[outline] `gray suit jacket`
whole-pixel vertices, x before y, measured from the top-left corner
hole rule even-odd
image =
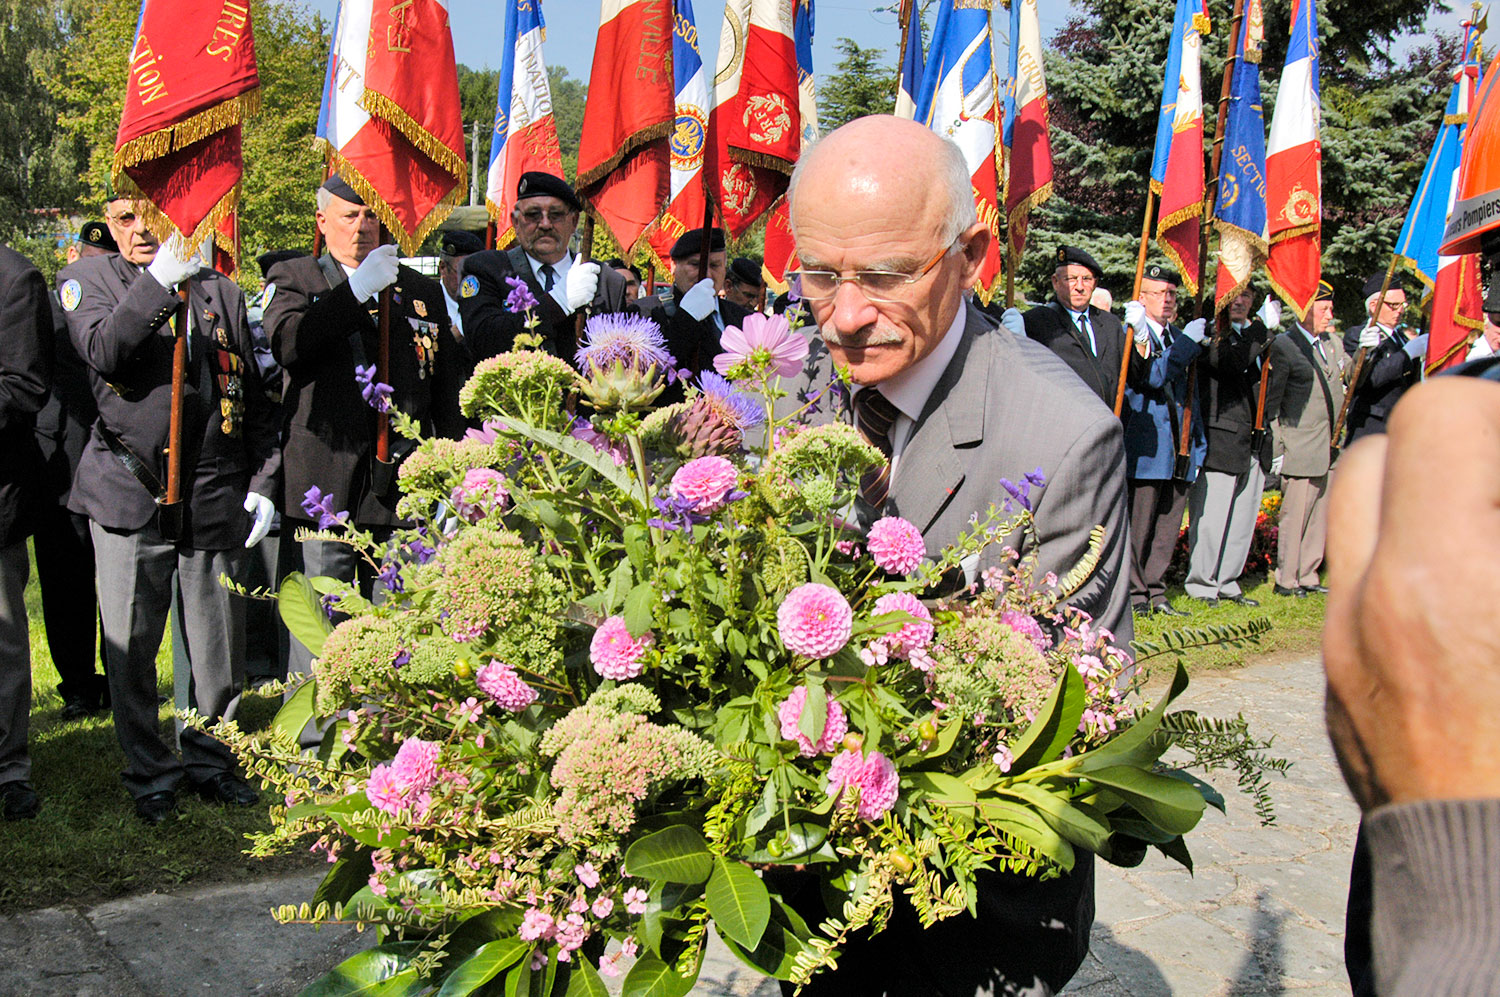
[[[1273,418],[1277,453],[1284,456],[1281,474],[1294,477],[1313,478],[1328,474],[1331,462],[1330,445],[1333,424],[1343,403],[1345,388],[1341,377],[1346,358],[1342,344],[1332,335],[1323,340],[1328,363],[1321,361],[1300,329],[1294,326],[1287,334],[1275,338],[1272,345],[1272,363],[1286,370],[1285,387],[1278,410],[1266,414]]]

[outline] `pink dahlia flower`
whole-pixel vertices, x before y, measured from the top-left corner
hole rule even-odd
[[[673,498],[693,503],[693,511],[699,513],[710,513],[722,507],[728,497],[734,490],[737,481],[738,473],[733,463],[723,456],[705,456],[688,461],[677,470],[669,484],[669,492]]]
[[[623,618],[619,616],[611,616],[597,629],[590,646],[590,659],[596,671],[605,678],[617,680],[631,679],[640,675],[644,669],[643,660],[646,650],[654,644],[654,636],[649,630],[636,639],[631,636]]]
[[[441,749],[440,743],[410,737],[401,746],[391,764],[392,774],[398,784],[409,794],[429,789],[436,783],[438,776],[437,762]]]
[[[383,812],[393,814],[398,813],[404,805],[404,796],[391,773],[390,765],[378,765],[372,770],[365,791],[370,803]]]
[[[781,735],[784,739],[797,741],[801,755],[807,757],[830,751],[840,743],[848,730],[847,717],[841,705],[830,696],[826,701],[826,719],[822,737],[816,743],[797,729],[809,694],[806,686],[798,686],[778,708]]]
[[[862,757],[858,750],[846,750],[836,757],[830,766],[828,794],[837,797],[847,788],[857,788],[860,794],[856,815],[867,822],[876,820],[892,808],[899,792],[899,778],[894,765],[885,755],[877,751]]]
[[[895,574],[908,575],[918,567],[926,555],[925,543],[918,527],[901,517],[883,517],[872,525],[868,532],[866,543],[869,553],[881,569]]]
[[[817,659],[826,658],[835,654],[847,644],[852,633],[853,612],[845,598],[834,588],[816,583],[809,583],[798,587],[788,594],[778,609],[777,619],[779,633],[784,645],[794,653]]]
[[[808,338],[791,329],[788,320],[782,315],[768,316],[752,312],[745,320],[742,327],[728,326],[721,335],[721,345],[725,351],[714,358],[714,367],[721,374],[726,374],[734,367],[742,363],[769,363],[771,372],[785,377],[797,374],[809,352]]]
[[[511,666],[495,660],[480,669],[475,678],[477,686],[502,708],[514,712],[523,711],[537,699],[538,693],[520,678]]]
[[[918,619],[906,623],[898,630],[879,638],[885,645],[889,654],[893,657],[904,659],[910,657],[912,652],[925,649],[930,645],[935,633],[930,610],[914,595],[907,592],[894,592],[879,597],[874,604],[872,615],[878,616],[890,612],[906,612]]]

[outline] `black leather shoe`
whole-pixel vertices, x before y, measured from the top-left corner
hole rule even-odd
[[[1319,585],[1302,586],[1301,589],[1303,593],[1307,595],[1318,594],[1327,594],[1328,590],[1327,586]]]
[[[0,784],[0,800],[3,800],[3,820],[11,821],[35,818],[40,810],[40,799],[34,790],[27,782],[18,780]]]
[[[1236,604],[1248,607],[1256,607],[1260,605],[1259,601],[1241,594],[1230,596],[1221,597],[1226,601],[1232,602]]]
[[[67,721],[77,720],[87,716],[92,712],[87,702],[81,698],[70,698],[65,701],[60,713],[60,719]]]
[[[194,788],[205,801],[224,805],[241,806],[249,806],[259,802],[260,796],[256,790],[243,780],[228,772],[221,772],[204,781],[194,784]]]
[[[1146,604],[1137,603],[1132,605],[1132,614],[1135,616],[1148,616],[1154,611],[1152,607]]]
[[[135,801],[135,809],[137,817],[148,825],[155,826],[162,824],[177,811],[176,794],[170,790],[165,790],[138,797]]]
[[[1308,593],[1301,588],[1289,588],[1276,584],[1273,589],[1274,593],[1279,596],[1291,597],[1304,598]]]
[[[1189,612],[1172,607],[1170,604],[1164,602],[1153,605],[1153,611],[1158,614],[1171,616],[1186,617],[1191,615]]]
[[[1215,597],[1200,597],[1192,596],[1192,601],[1205,607],[1213,607],[1218,605],[1219,599]]]

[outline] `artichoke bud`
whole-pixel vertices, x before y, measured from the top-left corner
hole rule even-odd
[[[667,385],[654,364],[642,371],[617,359],[609,366],[602,368],[591,364],[582,380],[581,391],[597,411],[625,411],[645,409],[651,405]]]
[[[700,394],[683,410],[672,417],[667,424],[665,436],[667,443],[674,448],[677,456],[686,459],[715,455],[730,455],[738,452],[742,442],[742,432]]]

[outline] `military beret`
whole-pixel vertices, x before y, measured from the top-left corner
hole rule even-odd
[[[321,184],[321,188],[341,199],[357,205],[364,205],[365,201],[359,193],[349,183],[336,173],[331,175]]]
[[[604,264],[609,268],[618,270],[622,269],[626,269],[630,267],[622,258],[616,257],[612,257]]]
[[[1500,274],[1496,274],[1491,280],[1487,295],[1483,305],[1485,313],[1500,313]]]
[[[1180,282],[1178,274],[1173,270],[1158,264],[1151,264],[1145,268],[1142,278],[1166,283],[1174,287],[1179,286]]]
[[[1096,279],[1102,279],[1103,275],[1102,267],[1098,263],[1090,254],[1080,248],[1069,246],[1060,246],[1056,253],[1056,263],[1058,267],[1074,264],[1082,266],[1089,270]]]
[[[1364,283],[1362,293],[1365,298],[1378,294],[1385,283],[1385,271],[1381,271],[1368,278]],[[1387,291],[1405,291],[1405,286],[1402,276],[1398,274],[1392,274]]]
[[[79,239],[82,244],[99,249],[113,252],[118,251],[118,247],[106,224],[99,221],[89,221],[84,223],[80,230]]]
[[[755,286],[760,286],[763,282],[760,262],[753,258],[747,257],[738,257],[729,265],[729,275],[738,283]]]
[[[517,202],[532,197],[551,196],[563,201],[576,211],[582,210],[582,203],[575,190],[564,179],[548,173],[537,171],[523,173],[518,183],[516,198]]]
[[[290,249],[268,251],[256,257],[256,262],[263,276],[267,274],[272,267],[281,262],[288,260],[302,257],[306,254]]]
[[[1334,298],[1334,290],[1331,284],[1324,280],[1319,280],[1315,300],[1320,301],[1332,301]],[[1378,284],[1374,291],[1369,292],[1374,294],[1378,289]]]
[[[702,249],[703,228],[688,229],[673,245],[669,253],[671,260],[681,260],[700,254]],[[723,228],[712,228],[710,237],[709,252],[721,252],[725,250],[726,244],[725,234]]]
[[[475,234],[461,230],[454,230],[443,233],[440,245],[440,254],[445,257],[454,257],[465,256],[481,251],[484,247],[483,243]]]

